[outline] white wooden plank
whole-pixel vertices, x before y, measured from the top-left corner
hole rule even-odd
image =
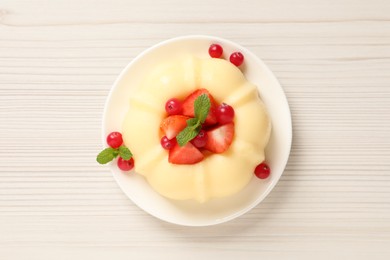
[[[98,259],[166,259],[198,258],[234,259],[388,259],[390,254],[390,77],[390,2],[385,0],[275,1],[194,1],[185,3],[177,0],[160,1],[56,1],[40,0],[32,1],[2,0],[0,7],[0,147],[0,259],[84,259],[89,256]],[[237,220],[215,227],[187,228],[164,223],[146,214],[125,197],[106,168],[95,164],[95,155],[102,146],[100,138],[101,115],[110,86],[125,65],[141,51],[162,40],[187,34],[209,34],[231,39],[249,48],[267,63],[281,81],[291,106],[294,130],[294,140],[290,159],[282,179],[266,200],[253,210]]]

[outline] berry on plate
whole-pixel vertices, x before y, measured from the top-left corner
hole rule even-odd
[[[232,53],[229,59],[231,63],[238,67],[239,66],[243,63],[244,59],[244,57],[242,53],[240,52],[235,52],[233,53]]]
[[[215,112],[217,105],[214,99],[207,89],[200,89],[196,90],[187,97],[184,101],[182,107],[182,114],[189,117],[193,117],[195,116],[194,107],[194,103],[195,101],[200,95],[205,94],[207,95],[209,99],[211,104],[209,113],[205,121],[206,126],[207,125],[212,125],[218,122],[217,121],[217,120]]]
[[[187,124],[186,120],[190,118],[189,117],[181,115],[173,115],[164,119],[161,124],[160,127],[163,132],[168,139],[172,139],[185,128],[186,128]]]
[[[269,177],[271,171],[268,165],[264,162],[263,162],[256,167],[254,172],[257,177],[261,179],[265,179]]]
[[[110,147],[115,148],[115,149],[121,146],[123,142],[122,135],[120,132],[111,132],[107,137],[106,139],[107,143]]]
[[[222,56],[223,52],[223,47],[222,49],[221,45],[217,44],[212,44],[211,46],[210,44],[209,51],[208,49],[209,55],[213,58],[220,58]]]
[[[122,170],[123,171],[129,171],[133,169],[134,165],[134,159],[132,158],[128,160],[125,160],[121,157],[120,156],[117,162],[118,168]]]
[[[182,147],[177,144],[171,149],[169,151],[169,157],[168,159],[170,163],[177,164],[194,164],[199,162],[203,160],[204,156],[195,146],[190,143],[192,142],[188,142],[186,145],[182,146]]]
[[[232,142],[234,135],[234,123],[231,123],[220,126],[219,126],[211,130],[207,131],[207,140],[206,144],[204,148],[212,152],[217,153],[222,153],[228,149]]]

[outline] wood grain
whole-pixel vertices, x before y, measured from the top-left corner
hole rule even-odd
[[[155,1],[127,1],[121,0],[97,1],[1,0],[0,8],[0,259],[122,259],[200,259],[336,259],[390,259],[390,2],[386,0],[349,0],[311,1],[307,0],[241,1],[193,1],[185,3],[177,0]],[[141,51],[162,40],[187,34],[209,34],[231,39],[249,48],[267,63],[283,85],[292,111],[294,136],[290,160],[282,179],[264,202],[241,218],[219,226],[200,228],[187,228],[164,223],[146,214],[130,202],[121,191],[106,168],[96,165],[95,156],[101,147],[100,140],[101,117],[106,97],[113,82],[123,67]]]

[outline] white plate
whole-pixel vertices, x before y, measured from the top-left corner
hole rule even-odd
[[[266,159],[271,169],[272,173],[268,179],[262,180],[254,177],[242,191],[235,195],[225,198],[212,200],[204,204],[200,204],[194,201],[176,201],[164,198],[153,190],[143,177],[134,172],[126,173],[122,172],[116,167],[116,163],[111,163],[110,168],[117,182],[126,195],[137,205],[150,214],[164,221],[187,226],[204,226],[222,223],[233,219],[247,212],[261,202],[269,193],[282,175],[289,156],[292,138],[292,130],[290,110],[283,90],[273,74],[262,61],[246,48],[227,40],[215,37],[205,36],[185,36],[164,41],[146,50],[136,57],[120,74],[113,86],[106,102],[103,118],[103,127],[102,136],[104,147],[107,134],[113,131],[121,131],[123,121],[128,109],[128,104],[132,89],[155,65],[173,59],[178,56],[190,53],[200,57],[208,57],[208,49],[211,43],[219,43],[224,49],[225,58],[235,51],[241,51],[245,58],[244,65],[242,69],[247,79],[258,87],[262,99],[267,107],[272,123],[272,131],[271,138],[266,150]]]

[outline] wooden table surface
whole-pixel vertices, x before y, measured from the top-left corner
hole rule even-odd
[[[90,0],[0,0],[0,259],[225,259],[390,259],[390,0],[355,0],[191,1],[169,0],[162,1]],[[264,202],[245,215],[228,223],[212,227],[190,228],[165,223],[145,213],[132,203],[120,190],[106,167],[97,165],[95,157],[101,147],[101,119],[105,100],[112,84],[125,65],[144,49],[165,39],[190,34],[203,34],[224,37],[249,48],[268,64],[281,82],[290,104],[293,121],[293,146],[287,167],[280,181]]]

